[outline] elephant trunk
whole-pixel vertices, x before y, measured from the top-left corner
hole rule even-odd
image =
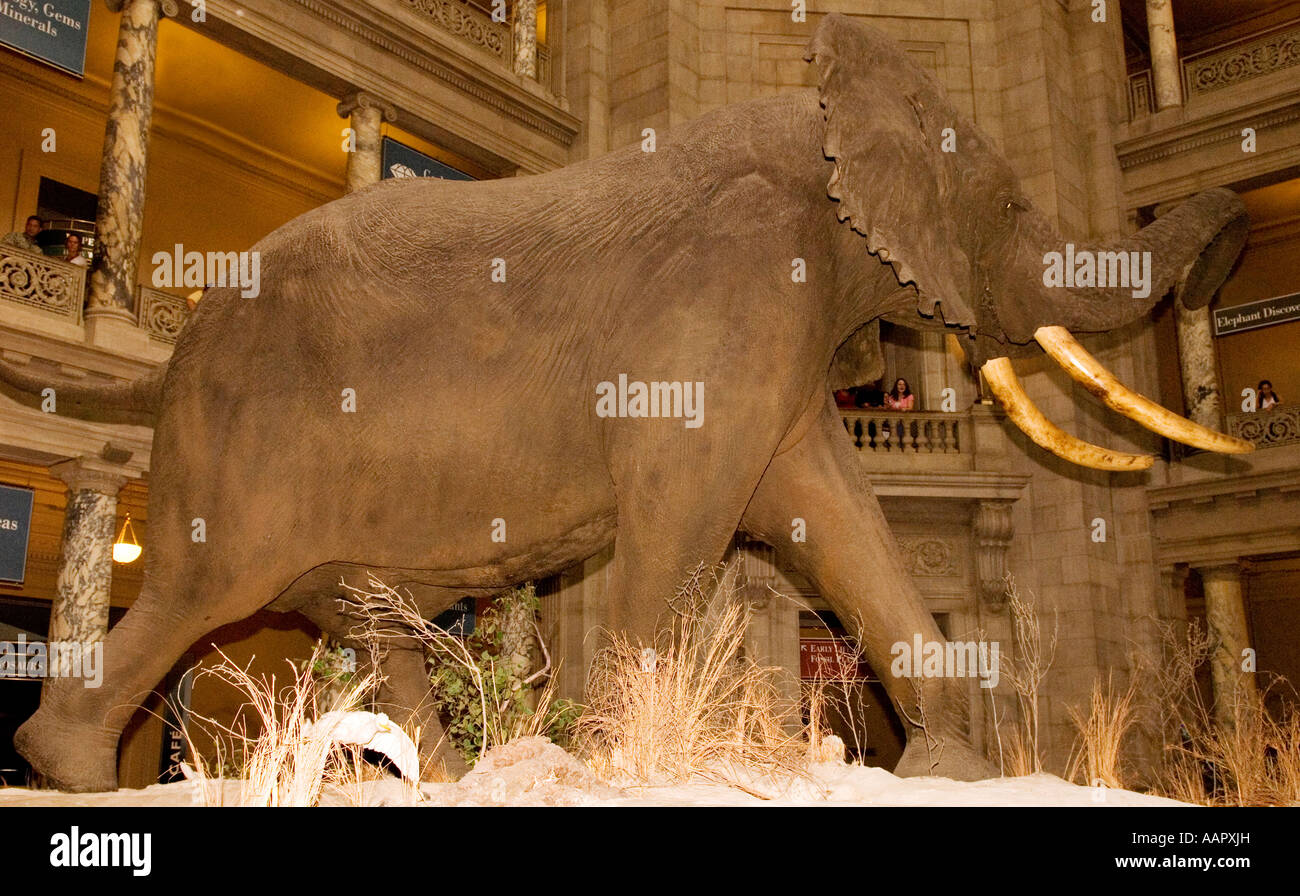
[[[1244,244],[1249,226],[1243,202],[1231,191],[1216,189],[1195,196],[1128,239],[1105,247],[1053,248],[1044,252],[1044,284],[1051,321],[1034,329],[1033,338],[1072,377],[1111,408],[1162,435],[1202,449],[1226,453],[1251,452],[1252,444],[1209,429],[1168,411],[1124,386],[1072,337],[1069,331],[1100,332],[1120,327],[1146,314],[1172,287],[1180,301],[1190,308],[1204,307],[1224,281]],[[981,366],[987,383],[1003,404],[1010,419],[1038,445],[1076,464],[1106,470],[1140,470],[1151,466],[1151,457],[1112,451],[1078,440],[1053,425],[1028,399],[1006,356],[991,358]],[[1061,244],[1044,226],[1038,245]],[[1053,282],[1052,264],[1059,265],[1060,282]]]
[[[1122,326],[1144,316],[1172,287],[1186,307],[1199,308],[1208,303],[1227,276],[1245,242],[1249,224],[1244,205],[1236,194],[1226,189],[1214,189],[1196,195],[1130,237],[1107,244],[1077,246],[1063,251],[1058,237],[1055,248],[1062,256],[1062,272],[1076,285],[1048,290],[1053,319],[1045,322],[1076,332],[1103,332]],[[1075,262],[1072,271],[1064,269],[1072,257]]]

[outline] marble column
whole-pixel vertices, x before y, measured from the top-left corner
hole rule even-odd
[[[1179,352],[1180,370],[1187,418],[1216,431],[1223,428],[1223,406],[1218,384],[1217,363],[1210,308],[1209,304],[1197,310],[1186,309],[1181,300],[1174,301]]]
[[[1207,627],[1214,649],[1210,659],[1214,698],[1214,712],[1216,720],[1225,725],[1233,725],[1239,712],[1247,709],[1258,696],[1254,672],[1243,671],[1244,651],[1250,648],[1249,631],[1244,596],[1242,569],[1238,563],[1199,568],[1205,599]]]
[[[378,182],[382,177],[381,126],[383,121],[393,122],[397,114],[393,106],[364,92],[357,92],[345,98],[338,104],[337,111],[340,116],[348,118],[355,140],[355,148],[348,156],[346,173],[347,189],[349,193]]]
[[[49,633],[49,641],[95,642],[103,640],[107,632],[112,570],[112,547],[115,535],[117,494],[128,478],[118,467],[95,458],[77,458],[50,467],[51,474],[66,483],[69,491],[62,540],[61,557]]]
[[[110,91],[108,119],[102,153],[96,225],[98,248],[91,273],[87,317],[105,316],[129,318],[135,294],[146,190],[148,145],[153,108],[155,59],[160,16],[177,14],[176,0],[106,0],[109,10],[121,13],[117,46]]]
[[[537,78],[537,0],[515,0],[514,7],[513,39],[514,45],[514,70],[516,74],[529,78]]]
[[[1180,64],[1174,27],[1172,0],[1146,0],[1146,9],[1154,90],[1158,110],[1183,104]]]

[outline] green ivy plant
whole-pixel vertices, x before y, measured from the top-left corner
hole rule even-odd
[[[535,677],[536,618],[541,604],[531,583],[496,599],[493,606],[478,619],[474,632],[464,639],[468,664],[462,656],[451,662],[434,650],[431,675],[431,692],[448,737],[471,766],[486,747],[505,742],[522,733],[541,733],[562,744],[581,707],[569,700],[542,701],[544,705],[537,709],[540,681],[529,681]]]

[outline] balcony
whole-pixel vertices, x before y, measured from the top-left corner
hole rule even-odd
[[[1300,407],[1283,405],[1266,411],[1228,415],[1227,429],[1230,434],[1250,442],[1258,449],[1271,448],[1292,445],[1300,445]]]
[[[87,289],[87,268],[67,263],[51,257],[8,247],[0,247],[0,303],[16,305],[35,310],[51,319],[78,326],[83,324],[83,310]],[[138,286],[132,321],[151,339],[168,346],[175,342],[188,313],[188,306],[184,299],[152,288]]]
[[[1115,148],[1124,178],[1129,207],[1142,207],[1185,196],[1208,184],[1241,182],[1300,163],[1300,20],[1295,20],[1183,57],[1180,62],[1184,104],[1156,111],[1150,70],[1132,73],[1128,85],[1129,122],[1116,128]],[[1253,149],[1243,144],[1253,134]]]

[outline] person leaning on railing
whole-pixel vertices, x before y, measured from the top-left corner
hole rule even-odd
[[[35,239],[40,233],[44,226],[44,221],[38,215],[31,215],[26,220],[24,230],[11,232],[0,240],[0,245],[10,246],[32,252],[42,252],[41,248]]]

